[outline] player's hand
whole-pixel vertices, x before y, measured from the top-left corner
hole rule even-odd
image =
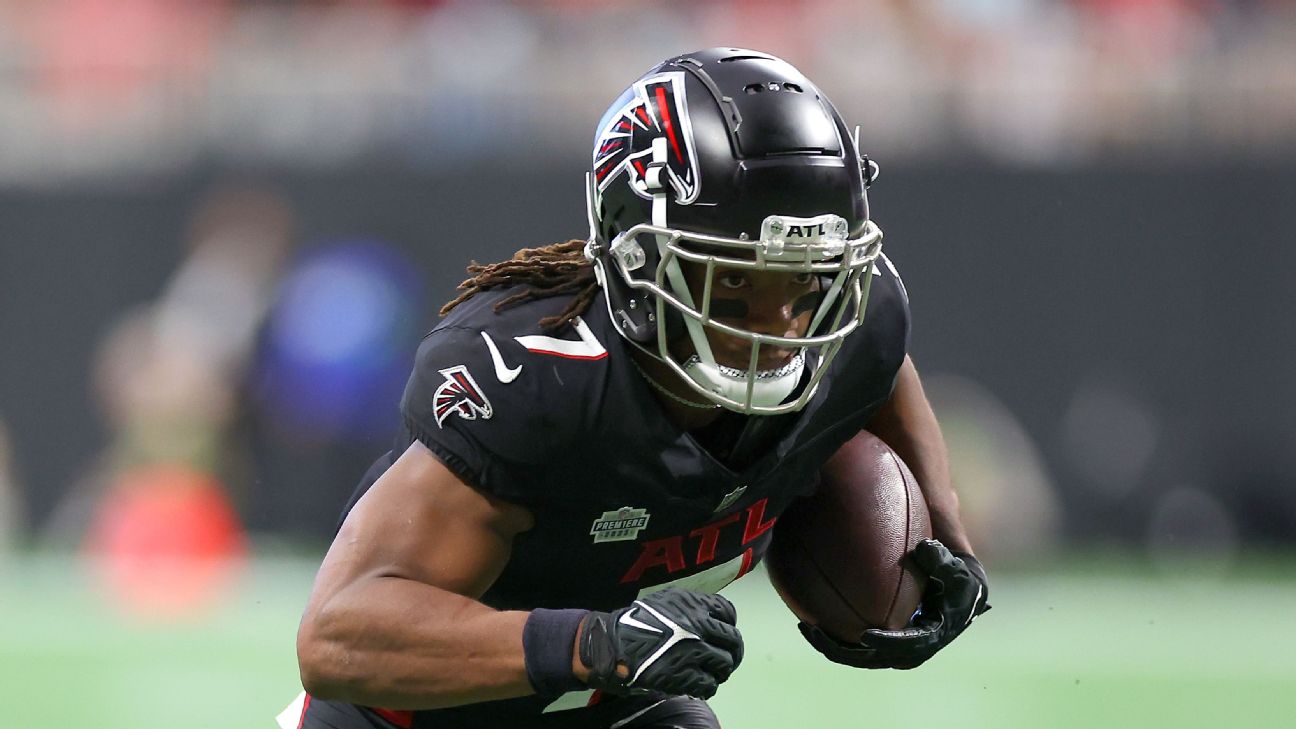
[[[838,641],[815,627],[803,623],[799,626],[807,641],[829,659],[837,663],[863,668],[883,668],[912,669],[922,664],[961,634],[976,617],[989,610],[987,575],[981,563],[971,554],[954,554],[937,540],[927,539],[919,543],[912,552],[913,560],[929,576],[921,610],[909,627],[898,630],[867,630],[859,644],[848,644]]]
[[[670,588],[641,598],[628,607],[608,613],[591,611],[583,621],[578,638],[580,660],[589,671],[587,685],[612,693],[626,693],[638,690],[656,690],[671,694],[710,698],[740,663],[743,655],[743,641],[737,628],[735,607],[726,599],[717,595]]]

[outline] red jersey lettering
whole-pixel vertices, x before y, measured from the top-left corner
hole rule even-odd
[[[778,520],[776,516],[764,522],[764,516],[768,499],[764,498],[747,507],[747,519],[742,543],[746,544],[756,539],[772,528]]]
[[[737,522],[741,514],[735,513],[722,520],[710,523],[690,532],[690,537],[700,537],[697,555],[696,565],[700,566],[714,560],[721,529],[728,525]]]
[[[647,569],[656,566],[665,566],[670,574],[686,568],[686,564],[682,548],[683,537],[677,536],[644,542],[640,556],[635,563],[621,579],[621,583],[637,582]]]

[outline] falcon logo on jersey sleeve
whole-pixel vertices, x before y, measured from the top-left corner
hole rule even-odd
[[[651,161],[653,139],[665,137],[667,146],[667,163],[665,173],[675,191],[675,202],[684,205],[691,204],[697,199],[699,191],[699,170],[691,125],[684,103],[684,73],[669,72],[642,79],[634,85],[634,93],[618,111],[609,115],[600,128],[600,134],[594,148],[593,167],[599,191],[603,190],[624,171],[633,190],[642,197],[651,198],[644,179]]]
[[[453,413],[466,420],[490,419],[494,409],[464,365],[457,365],[439,371],[447,380],[438,387],[434,395],[434,409],[436,421],[439,427],[443,427],[443,422]]]

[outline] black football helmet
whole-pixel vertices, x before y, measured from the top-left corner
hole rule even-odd
[[[857,141],[826,96],[791,64],[767,54],[731,48],[713,48],[669,59],[644,74],[613,103],[599,123],[587,185],[590,236],[586,251],[605,290],[611,317],[621,334],[635,346],[666,363],[698,393],[717,405],[747,414],[775,414],[804,408],[843,341],[863,322],[872,268],[881,250],[882,231],[869,220],[866,192],[878,167],[858,152]],[[819,275],[821,294],[805,337],[779,337],[734,327],[712,318],[710,283],[701,291],[691,290],[680,267],[681,260],[707,267],[707,282],[716,266]],[[717,364],[706,335],[711,330],[751,342],[750,366],[745,370]],[[796,351],[791,364],[765,372],[756,368],[762,346]],[[681,334],[691,337],[695,354],[681,362],[671,355],[667,344]]]

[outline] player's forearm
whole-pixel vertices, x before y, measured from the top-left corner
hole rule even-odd
[[[522,632],[528,613],[496,611],[472,599],[414,581],[392,577],[373,577],[344,588],[305,615],[298,633],[298,655],[303,684],[312,696],[370,706],[409,710],[438,708],[528,695],[534,692],[528,680],[523,659]]]
[[[952,550],[962,552],[971,552],[971,546],[961,521],[958,495],[953,487],[949,473],[948,456],[937,428],[935,432],[918,437],[911,433],[899,434],[893,433],[890,438],[881,433],[873,433],[884,440],[911,469],[927,504],[932,524],[932,535]]]
[[[932,525],[932,535],[953,551],[970,553],[973,551],[960,517],[959,498],[949,479],[947,467],[943,474],[924,471],[921,467],[915,470],[915,477],[918,481],[928,507]],[[908,464],[910,459],[901,454]]]
[[[907,358],[897,377],[897,381],[891,400],[878,411],[867,426],[868,430],[888,444],[910,468],[918,482],[931,516],[933,536],[955,552],[973,552],[960,517],[959,498],[952,484],[948,453],[937,418],[931,408],[911,360]]]

